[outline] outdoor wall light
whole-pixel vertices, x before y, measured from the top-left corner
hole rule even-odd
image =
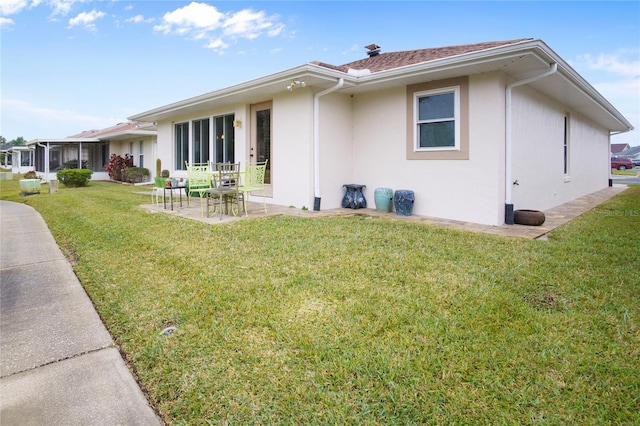
[[[298,80],[294,80],[287,86],[287,90],[290,91],[292,91],[298,87],[304,87],[306,86],[306,82],[304,81]]]
[[[233,127],[235,128],[239,128],[241,125],[241,121],[239,120],[234,120],[233,123]]]

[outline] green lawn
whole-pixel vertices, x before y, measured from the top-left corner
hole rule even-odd
[[[467,424],[640,424],[640,188],[636,186],[552,233],[547,241],[506,238],[398,221],[360,217],[321,218],[273,217],[213,226],[163,214],[152,214],[139,207],[151,198],[136,193],[140,188],[93,181],[90,187],[20,198],[16,181],[0,182],[1,198],[30,204],[42,214],[123,352],[161,415],[170,424],[352,424],[356,425]],[[158,334],[168,325],[177,327],[171,336]]]
[[[635,176],[637,175],[637,171],[640,170],[640,168],[636,167],[634,169],[630,170],[622,170],[612,169],[612,175],[622,175]]]

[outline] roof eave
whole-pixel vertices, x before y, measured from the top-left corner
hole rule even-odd
[[[179,115],[183,111],[191,109],[205,109],[217,103],[232,103],[234,100],[238,102],[247,101],[256,102],[260,100],[265,100],[280,92],[286,92],[291,80],[307,80],[307,87],[325,88],[335,84],[337,79],[344,78],[346,87],[353,84],[345,74],[339,71],[333,70],[311,63],[306,64],[263,77],[231,86],[173,103],[128,117],[132,121],[142,121],[157,122],[172,116]]]
[[[593,115],[601,117],[599,121],[607,122],[607,126],[610,131],[619,133],[634,130],[633,126],[615,107],[545,43],[540,38],[479,51],[467,53],[426,62],[401,67],[357,77],[355,85],[361,90],[369,86],[373,87],[399,80],[407,80],[414,76],[436,75],[456,69],[470,69],[475,66],[488,63],[519,58],[529,55],[539,60],[542,65],[549,65],[554,62],[558,64],[559,74],[577,90],[583,93],[601,113]],[[535,86],[540,87],[545,84],[543,78]],[[606,120],[605,116],[609,116],[610,120]]]
[[[25,145],[34,145],[40,143],[78,143],[83,142],[92,143],[99,142],[102,140],[95,138],[52,138],[48,139],[35,139],[30,141]]]
[[[399,83],[410,84],[413,80],[438,79],[456,70],[461,74],[494,70],[504,70],[523,58],[528,57],[537,68],[542,69],[554,62],[558,64],[558,74],[578,92],[588,99],[594,109],[584,108],[578,110],[605,126],[612,132],[627,132],[635,129],[628,120],[608,101],[545,43],[539,39],[529,39],[519,42],[477,51],[373,73],[354,75],[315,64],[310,63],[177,102],[131,116],[128,120],[155,122],[196,111],[202,111],[228,103],[239,102],[255,102],[266,100],[279,92],[285,92],[287,84],[293,79],[307,79],[307,87],[327,88],[340,78],[344,78],[344,86],[340,91],[350,93],[373,90]],[[544,85],[549,83],[543,79],[531,86],[544,92]],[[516,72],[510,76],[516,79],[523,77]],[[553,98],[553,90],[545,93]],[[527,68],[519,71],[533,71]]]

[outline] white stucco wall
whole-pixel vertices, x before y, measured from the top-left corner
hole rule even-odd
[[[545,210],[604,188],[608,185],[609,169],[609,158],[608,131],[594,124],[580,115],[569,110],[559,103],[528,87],[522,87],[513,91],[513,125],[513,178],[518,181],[518,185],[513,187],[513,197],[514,209],[524,209]],[[566,113],[569,118],[569,174],[564,174],[564,118]]]
[[[349,95],[338,91],[320,98],[320,193],[322,210],[340,207],[344,191],[342,184],[352,183],[366,185],[365,194],[370,208],[375,208],[374,193],[376,187],[413,190],[415,194],[413,214],[492,225],[502,225],[504,221],[505,197],[505,97],[506,76],[499,72],[468,76],[468,109],[469,157],[457,160],[407,159],[407,88],[403,86],[374,92]],[[524,85],[514,89],[512,98],[513,162],[513,179],[520,184],[512,187],[514,208],[543,210],[603,188],[609,183],[608,132],[573,111],[568,111],[559,103]],[[313,87],[277,94],[272,100],[272,195],[266,203],[312,209],[314,204]],[[249,162],[251,127],[250,105],[240,104],[235,106],[159,123],[155,154],[162,159],[162,168],[170,170],[171,176],[186,177],[186,171],[174,170],[174,123],[233,113],[243,124],[235,130],[236,161]],[[570,174],[563,174],[563,122],[566,111],[570,117]],[[155,163],[144,164],[155,172]]]
[[[320,109],[319,113],[320,123],[319,135],[320,151],[320,186],[321,210],[340,207],[345,190],[343,188],[343,184],[358,184],[355,172],[355,148],[352,141],[353,129],[352,100],[350,95],[334,92],[321,97],[319,101]],[[312,190],[311,196],[312,206],[315,195]],[[365,156],[369,153],[360,153]]]
[[[279,205],[292,206],[299,208],[306,207],[310,209],[313,207],[310,195],[313,191],[313,161],[312,132],[313,115],[312,108],[313,93],[311,88],[307,88],[284,93],[273,99],[272,120],[272,165],[273,197],[266,202]]]
[[[469,160],[406,160],[406,87],[401,87],[373,93],[354,96],[353,115],[354,131],[353,180],[368,186],[365,195],[370,206],[374,208],[374,190],[378,187],[413,190],[415,194],[413,214],[495,225],[504,223],[504,88],[500,74],[495,73],[469,77],[469,101],[470,105],[469,124]]]

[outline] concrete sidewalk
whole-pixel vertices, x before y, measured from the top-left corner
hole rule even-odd
[[[0,425],[57,425],[61,424],[94,425],[158,425],[163,424],[149,405],[65,257],[60,250],[41,216],[30,206],[0,200]]]

